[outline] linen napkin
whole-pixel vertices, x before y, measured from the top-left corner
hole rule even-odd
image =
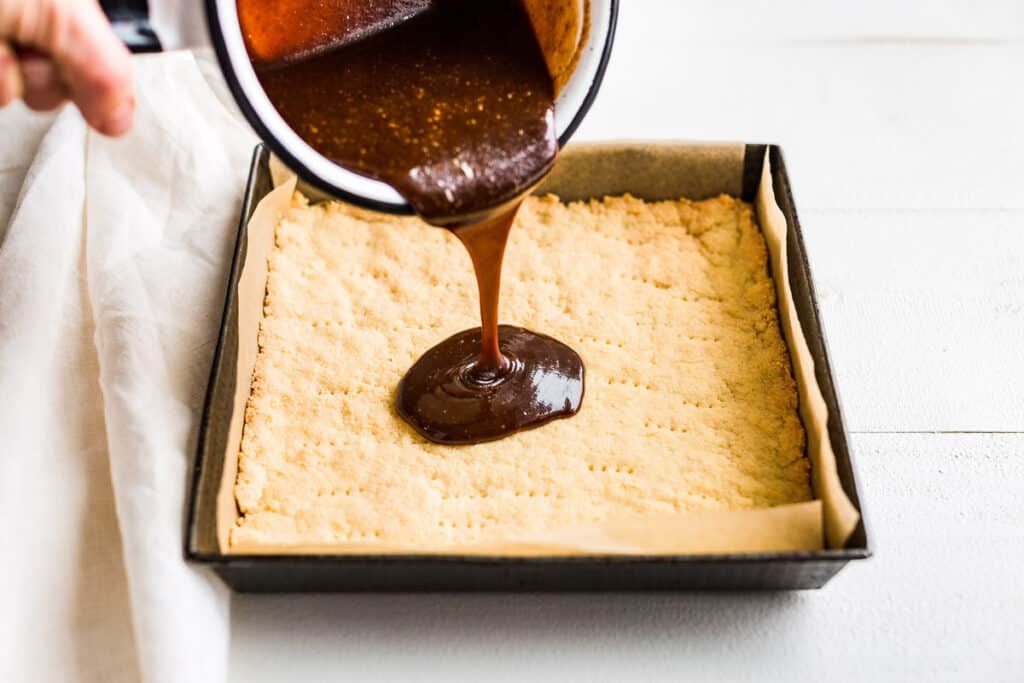
[[[135,60],[138,113],[132,134],[114,141],[88,131],[75,109],[66,106],[45,133],[25,178],[0,248],[0,516],[3,534],[0,562],[0,638],[8,650],[0,653],[0,680],[217,681],[225,679],[229,632],[228,593],[217,578],[183,561],[185,499],[200,410],[216,336],[248,163],[256,139],[211,90],[191,53],[169,53]],[[0,140],[21,130],[0,117]]]

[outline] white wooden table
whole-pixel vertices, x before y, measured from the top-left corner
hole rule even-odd
[[[754,2],[703,0],[625,0],[616,49],[601,96],[578,135],[582,139],[647,138],[735,139],[781,143],[786,153],[851,436],[876,557],[850,567],[819,593],[738,595],[600,595],[234,596],[231,680],[248,683],[288,680],[646,680],[1024,680],[1024,276],[1024,7],[1016,0],[916,2]]]

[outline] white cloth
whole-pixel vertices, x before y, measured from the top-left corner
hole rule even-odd
[[[6,232],[0,231],[0,615],[0,681],[219,681],[225,679],[229,633],[228,592],[216,577],[183,561],[184,512],[199,413],[214,346],[246,173],[255,138],[214,96],[189,52],[139,58],[135,63],[138,105],[135,128],[129,136],[114,141],[88,131],[73,106],[37,127],[48,126],[24,179]],[[0,175],[9,182],[20,178],[19,159],[28,144],[22,137],[25,112],[0,113]]]

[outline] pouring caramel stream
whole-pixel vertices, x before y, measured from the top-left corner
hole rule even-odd
[[[305,142],[339,165],[393,186],[427,222],[450,229],[470,253],[480,292],[481,328],[461,332],[426,352],[401,381],[395,394],[398,413],[422,436],[441,443],[469,443],[490,440],[577,412],[583,395],[583,363],[575,352],[553,338],[498,323],[501,267],[508,235],[524,195],[550,170],[558,150],[553,114],[554,86],[521,0],[432,0],[428,8],[377,31],[301,61],[262,62],[254,59],[261,84],[279,113]],[[261,34],[263,41],[277,44],[287,39],[288,25],[277,26],[278,37]],[[239,0],[240,15],[250,5],[265,4],[270,0]]]

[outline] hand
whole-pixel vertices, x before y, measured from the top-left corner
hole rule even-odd
[[[89,125],[105,135],[116,136],[124,134],[131,128],[135,107],[129,53],[116,36],[96,0],[0,0],[0,108],[21,97],[30,108],[39,111],[52,110],[68,99],[73,100]]]

